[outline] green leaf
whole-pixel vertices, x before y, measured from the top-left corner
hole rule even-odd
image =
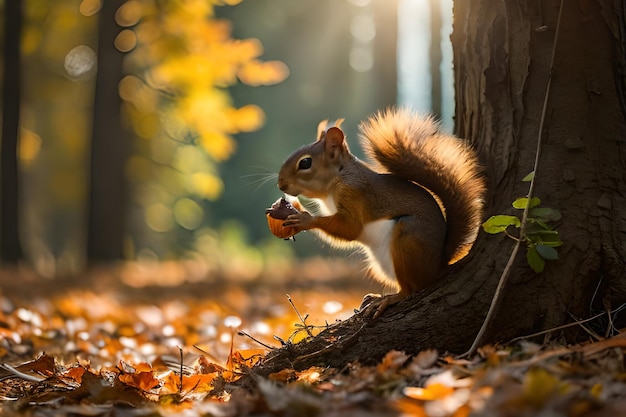
[[[543,244],[540,244],[536,245],[536,252],[544,259],[547,260],[555,260],[559,259],[558,253],[556,249],[547,245]]]
[[[527,233],[540,233],[546,231],[551,231],[554,229],[546,223],[547,222],[535,218],[529,217],[528,220],[528,226],[534,226],[532,227],[528,227],[527,229]]]
[[[534,171],[532,171],[524,177],[521,181],[524,182],[531,182],[534,177]]]
[[[533,208],[529,211],[529,215],[533,217],[540,218],[545,221],[557,221],[561,219],[561,214],[558,210],[550,208],[545,207],[545,208],[537,207]]]
[[[529,265],[534,272],[539,273],[543,271],[545,266],[545,260],[541,257],[537,251],[536,246],[528,247],[526,255],[527,261]]]
[[[519,219],[515,216],[505,215],[497,215],[491,217],[481,225],[486,233],[495,234],[503,232],[507,227],[511,226],[520,227],[521,223]]]
[[[527,197],[523,197],[515,200],[512,204],[514,208],[519,209],[525,209],[526,207],[529,203],[529,199]],[[541,200],[537,197],[532,197],[532,199],[530,199],[530,208],[536,207],[537,205],[541,204]]]
[[[562,242],[558,233],[554,233],[556,234],[540,234],[541,244],[552,247],[558,247],[563,245],[563,242]]]

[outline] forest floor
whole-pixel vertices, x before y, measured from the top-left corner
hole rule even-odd
[[[474,356],[463,358],[429,349],[414,356],[391,350],[378,364],[351,363],[342,369],[317,367],[304,370],[285,369],[266,378],[256,376],[253,388],[244,389],[237,386],[240,376],[254,374],[254,365],[275,348],[297,342],[319,332],[336,321],[350,318],[364,293],[377,290],[375,286],[351,279],[341,285],[333,280],[266,282],[172,279],[181,275],[180,265],[164,264],[147,270],[135,265],[99,270],[78,277],[47,279],[25,270],[0,270],[0,415],[41,416],[389,416],[612,416],[626,414],[626,331],[607,339],[590,332],[589,341],[579,345],[565,345],[553,338],[522,340],[499,346],[485,346]],[[312,263],[303,267],[316,270]]]

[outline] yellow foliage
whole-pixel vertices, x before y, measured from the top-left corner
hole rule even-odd
[[[132,50],[137,45],[137,40],[135,32],[131,29],[125,29],[118,34],[114,41],[115,47],[119,50],[123,52],[128,52]]]
[[[138,0],[130,0],[126,2],[117,10],[115,18],[117,24],[123,27],[129,27],[134,25],[138,23],[141,18],[143,13],[142,6]]]
[[[289,72],[288,67],[283,63],[279,61],[274,61],[262,62],[255,60],[251,60],[251,61],[243,65],[239,71],[238,76],[243,83],[254,86],[262,85],[273,84],[278,80],[283,80],[288,76]]]
[[[135,130],[142,137],[159,134],[145,124],[153,123],[172,135],[173,120],[178,141],[191,135],[195,141],[214,161],[221,161],[231,156],[235,149],[233,134],[257,130],[264,122],[263,110],[251,104],[236,109],[224,88],[241,81],[250,85],[265,85],[280,82],[288,76],[288,69],[283,63],[275,61],[263,62],[258,59],[263,52],[263,47],[258,39],[235,40],[230,37],[231,29],[229,22],[215,19],[213,8],[217,5],[236,5],[240,0],[185,0],[161,3],[150,0],[131,0],[120,9],[116,17],[119,24],[126,27],[135,25],[133,34],[118,47],[122,50],[134,49],[128,56],[130,67],[136,75],[123,78],[119,87],[121,98],[134,106],[127,108],[127,114]],[[222,187],[215,181],[210,182],[202,180],[201,194],[213,196]],[[158,107],[159,111],[158,124],[153,115]]]
[[[236,128],[237,131],[246,132],[253,131],[259,129],[264,122],[265,116],[263,110],[259,107],[255,105],[246,105],[236,110],[233,115],[233,124]]]
[[[167,232],[173,229],[174,223],[173,215],[172,210],[163,204],[159,203],[148,206],[145,213],[146,224],[153,230],[157,232]]]
[[[223,183],[219,177],[205,173],[201,172],[196,173],[192,174],[191,179],[192,184],[194,193],[203,198],[211,200],[215,200],[221,193],[223,188]]]
[[[197,232],[206,220],[200,200],[216,200],[223,191],[224,184],[217,173],[216,164],[232,156],[236,148],[235,134],[258,130],[266,120],[263,110],[254,104],[234,105],[227,88],[240,82],[252,86],[279,83],[288,76],[289,71],[285,64],[277,61],[262,62],[263,46],[258,39],[232,39],[230,22],[215,18],[214,6],[238,4],[241,0],[181,0],[164,2],[153,0],[129,0],[116,12],[116,21],[123,29],[115,40],[118,50],[127,52],[125,67],[128,75],[121,79],[117,89],[123,102],[123,114],[136,135],[145,140],[138,144],[143,155],[132,157],[127,166],[128,175],[141,186],[135,196],[144,213],[146,225],[155,232],[166,233],[178,227]],[[231,258],[229,269],[236,269],[240,263],[247,273],[254,274],[256,269]],[[98,0],[83,0],[81,7],[87,13],[99,6]],[[240,252],[247,259],[258,258],[258,269],[264,264],[260,255]]]
[[[20,132],[18,154],[19,159],[22,166],[28,166],[32,163],[39,153],[41,146],[42,141],[40,136],[34,132],[25,128],[21,128]]]
[[[188,198],[181,198],[174,204],[173,213],[176,223],[188,230],[195,230],[202,224],[203,216],[203,210],[196,202]]]
[[[21,50],[24,55],[29,55],[35,52],[41,41],[42,37],[42,32],[36,28],[30,26],[24,27],[21,43]]]
[[[96,14],[100,9],[102,4],[101,1],[103,0],[83,0],[79,6],[79,11],[81,15],[87,16],[91,16]]]
[[[200,140],[201,145],[215,160],[220,161],[224,160],[231,156],[235,149],[235,142],[231,137],[224,134],[223,133],[207,131],[201,135]]]

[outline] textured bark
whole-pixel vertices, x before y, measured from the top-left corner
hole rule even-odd
[[[543,135],[543,148],[537,175],[536,196],[541,198],[545,206],[559,209],[564,216],[558,227],[565,244],[560,250],[560,261],[548,262],[545,272],[538,275],[529,270],[521,256],[516,265],[503,307],[491,333],[492,339],[515,336],[530,330],[541,330],[557,326],[570,320],[569,316],[584,317],[592,316],[591,304],[601,310],[609,287],[615,302],[624,301],[626,245],[626,210],[624,206],[626,162],[626,127],[623,105],[623,80],[624,57],[619,48],[623,48],[625,28],[623,4],[607,1],[565,1],[558,43],[556,48],[551,90]],[[474,142],[485,160],[490,181],[490,214],[506,212],[513,198],[525,195],[528,186],[519,181],[533,168],[542,106],[545,94],[560,2],[503,2],[487,0],[474,3],[458,2],[455,12],[456,20],[465,22],[463,31],[457,31],[454,39],[458,101],[456,119],[459,134]],[[494,256],[501,258],[504,253],[494,246]],[[482,255],[479,262],[489,262]]]
[[[624,106],[624,47],[626,29],[623,4],[617,1],[565,1],[554,69],[535,195],[541,198],[544,206],[560,210],[564,216],[557,227],[565,244],[560,250],[560,261],[548,261],[544,273],[534,274],[520,251],[495,320],[486,335],[485,342],[504,341],[571,322],[573,317],[586,318],[610,305],[626,301],[626,124]],[[458,133],[475,144],[485,165],[490,186],[486,215],[513,213],[511,202],[527,193],[528,184],[520,180],[533,169],[539,126],[554,42],[560,1],[523,1],[477,0],[456,2],[454,12],[455,24],[453,38],[457,100],[456,118]],[[265,374],[290,366],[299,369],[314,365],[340,366],[350,361],[373,362],[392,349],[413,353],[432,347],[459,354],[469,348],[485,316],[499,278],[514,243],[509,238],[481,233],[470,255],[450,269],[438,285],[391,307],[378,319],[363,319],[358,315],[327,330],[310,342],[287,347],[272,353],[258,371]],[[605,323],[596,322],[598,332],[607,331]],[[578,334],[571,332],[567,336],[574,339]]]

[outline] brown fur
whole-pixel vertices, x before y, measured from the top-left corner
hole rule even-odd
[[[370,266],[376,278],[387,283],[393,281],[399,285],[401,291],[384,305],[394,302],[408,294],[430,286],[437,278],[444,265],[456,261],[466,254],[475,238],[481,218],[483,182],[478,173],[478,164],[472,151],[459,139],[439,134],[435,123],[404,110],[382,112],[361,125],[363,147],[378,162],[373,169],[357,159],[349,150],[343,133],[337,126],[326,129],[326,122],[319,124],[317,141],[297,150],[284,161],[279,174],[278,186],[284,193],[320,199],[325,203],[327,211],[319,216],[304,212],[289,216],[282,226],[292,227],[299,231],[317,229],[337,242],[359,242],[370,256]],[[442,203],[447,214],[447,223],[441,208]]]
[[[418,183],[434,193],[444,206],[448,228],[445,251],[446,260],[450,263],[458,261],[468,253],[475,240],[482,220],[483,198],[486,188],[475,153],[463,140],[439,133],[437,123],[431,118],[422,118],[407,110],[387,110],[376,115],[361,124],[361,143],[366,153],[378,163],[378,172],[388,172],[411,181]]]

